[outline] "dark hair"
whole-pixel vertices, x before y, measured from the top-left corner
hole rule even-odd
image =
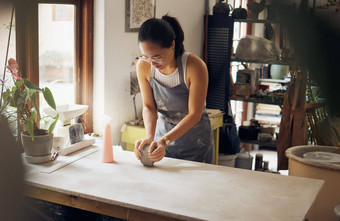
[[[184,47],[183,43],[184,39],[184,33],[177,19],[167,15],[163,15],[162,19],[152,18],[144,22],[140,28],[138,35],[138,42],[149,41],[159,44],[163,48],[169,48],[171,45],[173,40],[175,40],[175,58],[182,55],[184,51]]]

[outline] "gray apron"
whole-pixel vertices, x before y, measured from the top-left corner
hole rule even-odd
[[[155,68],[152,68],[150,79],[150,83],[158,113],[158,117],[155,134],[155,140],[158,140],[175,127],[188,113],[188,106],[189,90],[184,82],[185,82],[181,56],[179,56],[177,60],[180,84],[174,87],[168,87],[159,82],[154,78],[155,74]],[[166,157],[189,160],[194,161],[211,163],[213,156],[213,134],[208,115],[204,109],[200,121],[182,136],[166,147]]]

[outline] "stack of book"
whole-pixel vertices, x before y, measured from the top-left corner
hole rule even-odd
[[[255,119],[259,121],[259,123],[263,124],[278,125],[280,124],[281,120],[281,109],[279,106],[275,105],[262,104],[258,104],[256,108],[255,117]]]

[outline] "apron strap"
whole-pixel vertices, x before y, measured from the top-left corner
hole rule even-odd
[[[179,79],[180,83],[181,84],[185,82],[183,69],[182,60],[182,56],[178,56],[177,59],[177,63],[179,75]]]
[[[151,65],[151,71],[149,81],[150,79],[150,78],[154,78],[155,76],[155,67],[154,69],[153,65]]]

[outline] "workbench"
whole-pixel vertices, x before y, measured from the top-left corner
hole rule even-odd
[[[145,128],[142,126],[125,125],[123,129],[122,134],[121,140],[125,146],[125,150],[132,151],[134,150],[134,146],[135,142],[136,141],[146,136]],[[218,165],[219,145],[219,137],[220,129],[223,125],[223,113],[217,114],[209,114],[209,112],[208,111],[211,126],[214,134],[214,157],[213,162],[217,165]]]
[[[101,158],[102,153],[101,148],[97,151],[51,173],[40,172],[56,163],[65,161],[68,156],[60,156],[53,162],[37,165],[24,163],[25,169],[26,195],[34,198],[127,220],[253,220],[291,220],[303,220],[323,185],[324,181],[306,178],[286,176],[194,162],[169,158],[165,158],[151,167],[144,167],[136,158],[133,152],[123,150],[117,146],[113,148],[115,162],[111,163],[102,163]],[[99,147],[92,146],[86,149]],[[76,152],[73,156],[80,153]]]

